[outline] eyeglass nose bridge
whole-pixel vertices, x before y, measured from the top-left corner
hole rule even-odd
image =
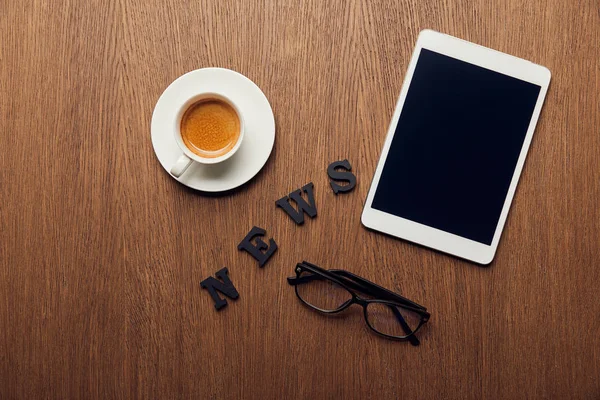
[[[353,297],[354,297],[354,303],[361,305],[364,308],[366,308],[368,301],[355,294]]]

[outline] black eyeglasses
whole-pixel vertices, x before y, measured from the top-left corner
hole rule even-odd
[[[363,308],[365,321],[371,330],[387,338],[397,340],[407,340],[414,346],[420,344],[415,334],[428,320],[430,316],[426,308],[411,301],[372,282],[344,270],[326,270],[308,262],[304,261],[296,265],[296,276],[287,278],[289,284],[295,287],[295,291],[299,299],[308,306],[320,312],[329,314],[341,312],[353,304],[360,304]],[[374,298],[364,299],[355,293],[359,292]]]

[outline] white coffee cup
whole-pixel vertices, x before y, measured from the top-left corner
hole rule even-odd
[[[191,97],[177,110],[173,124],[174,136],[177,144],[183,153],[171,168],[170,173],[177,178],[181,176],[189,167],[194,161],[202,164],[215,164],[223,162],[233,156],[240,147],[244,137],[245,125],[242,115],[235,103],[223,94],[205,92]],[[203,157],[191,151],[185,144],[182,138],[181,131],[181,121],[186,111],[194,104],[200,101],[210,99],[221,101],[231,106],[236,113],[240,124],[240,131],[236,144],[226,153],[217,157]]]

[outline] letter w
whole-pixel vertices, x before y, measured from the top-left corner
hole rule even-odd
[[[315,205],[313,190],[313,183],[310,182],[300,189],[296,190],[289,194],[289,197],[285,196],[276,201],[276,206],[282,208],[294,221],[298,225],[302,225],[304,222],[304,212],[311,218],[314,218],[317,214],[317,209]],[[296,210],[289,202],[290,197],[297,205],[298,210]],[[301,191],[305,191],[308,201],[307,203],[301,195]]]

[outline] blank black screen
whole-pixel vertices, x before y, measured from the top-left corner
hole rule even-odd
[[[371,207],[379,210],[485,244],[491,244],[514,171],[541,87],[527,82],[422,48]]]

